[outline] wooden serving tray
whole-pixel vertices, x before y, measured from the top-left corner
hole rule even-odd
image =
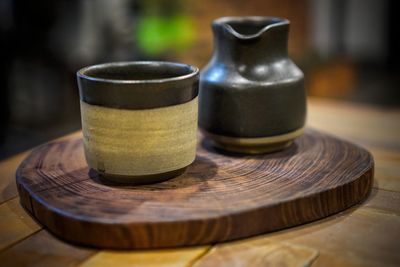
[[[58,141],[41,146],[33,151],[17,170],[17,184],[22,205],[40,222],[54,234],[66,240],[76,243],[98,247],[123,249],[132,248],[154,248],[206,244],[251,236],[309,222],[336,213],[353,205],[367,197],[373,182],[373,158],[367,151],[352,144],[308,128],[305,134],[286,150],[277,153],[255,156],[243,156],[216,151],[207,141],[200,137],[196,160],[183,175],[158,184],[135,186],[122,186],[102,181],[95,172],[89,170],[84,158],[81,138],[72,138],[66,141]]]

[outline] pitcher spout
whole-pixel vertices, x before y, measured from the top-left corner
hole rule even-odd
[[[275,17],[263,17],[254,16],[250,17],[225,17],[215,20],[212,25],[215,38],[213,59],[226,63],[239,61],[244,64],[249,65],[254,65],[263,62],[271,62],[278,58],[282,58],[287,57],[287,46],[289,27],[290,22],[286,19]]]
[[[262,35],[274,28],[281,28],[289,25],[289,21],[287,19],[275,17],[265,17],[253,16],[251,17],[225,17],[215,20],[214,24],[218,25],[224,29],[224,31],[232,36],[242,40],[247,40],[260,38]]]

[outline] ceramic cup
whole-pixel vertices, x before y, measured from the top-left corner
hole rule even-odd
[[[86,67],[77,72],[77,78],[80,96],[82,126],[85,156],[89,166],[107,179],[115,182],[126,183],[150,183],[165,180],[183,173],[188,165],[194,161],[196,149],[199,69],[195,67],[183,64],[167,62],[121,62],[103,64]]]

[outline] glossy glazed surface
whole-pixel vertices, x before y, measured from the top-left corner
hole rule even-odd
[[[199,124],[201,128],[210,133],[225,136],[251,138],[265,137],[283,134],[294,131],[304,126],[306,113],[306,97],[304,87],[304,76],[300,69],[292,62],[287,53],[287,41],[289,29],[289,22],[284,19],[268,17],[227,17],[215,20],[212,26],[214,34],[214,50],[212,58],[201,74],[200,91],[200,107]]]
[[[169,62],[145,61],[138,61],[134,62],[117,62],[101,64],[87,67],[82,69],[77,72],[77,77],[81,100],[90,104],[115,108],[132,109],[145,109],[161,107],[180,104],[191,101],[198,95],[198,85],[199,71],[196,67],[184,64]]]

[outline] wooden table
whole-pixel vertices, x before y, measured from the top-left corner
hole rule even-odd
[[[375,157],[375,181],[373,190],[367,201],[344,212],[313,223],[269,234],[232,242],[207,246],[173,249],[142,251],[117,251],[99,250],[71,245],[56,238],[47,232],[26,213],[20,205],[15,183],[15,170],[21,161],[29,151],[0,162],[0,266],[134,266],[354,266],[400,266],[400,109],[390,110],[319,99],[309,99],[308,125],[353,142],[370,150]]]

